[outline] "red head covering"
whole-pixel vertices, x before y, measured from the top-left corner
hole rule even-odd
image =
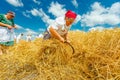
[[[69,10],[65,13],[65,17],[72,18],[74,18],[75,19],[77,15],[77,14],[73,12],[70,10]]]

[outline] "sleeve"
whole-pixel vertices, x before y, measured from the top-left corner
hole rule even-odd
[[[14,26],[14,20],[12,18],[11,23],[12,21],[12,26]]]
[[[65,22],[64,23],[64,18],[62,17],[58,17],[60,18],[56,18],[53,24],[49,25],[48,30],[47,28],[48,32],[50,27],[51,27],[56,30],[58,30],[58,28],[63,26]]]
[[[49,30],[50,28],[51,27],[56,30],[58,30],[58,26],[57,28],[58,25],[55,20],[51,25],[48,26],[47,31],[50,32]]]
[[[47,30],[50,34],[49,28],[50,30],[50,26],[51,27],[56,30],[58,30],[59,24],[55,21],[54,23],[48,26]]]
[[[3,18],[1,14],[0,15],[0,23],[2,19]]]

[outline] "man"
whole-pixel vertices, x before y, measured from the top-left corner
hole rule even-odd
[[[56,18],[55,22],[48,27],[46,32],[44,33],[44,37],[42,38],[47,39],[48,39],[52,37],[53,37],[61,41],[61,42],[65,42],[65,41],[69,42],[68,36],[68,32],[71,27],[71,26],[75,20],[77,15],[77,14],[70,10],[68,10],[65,14],[65,16],[60,17]]]
[[[11,11],[10,11],[6,14],[0,14],[0,54],[3,54],[2,50],[2,46],[12,46],[14,43],[14,36],[13,38],[14,33],[13,28],[16,28],[15,24],[14,26],[14,21],[13,20],[15,16],[15,13]]]

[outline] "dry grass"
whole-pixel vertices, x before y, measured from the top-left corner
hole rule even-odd
[[[0,56],[0,80],[120,80],[120,29],[116,28],[117,29],[109,30],[105,30],[101,32],[97,31],[94,31],[86,33],[85,32],[77,31],[70,32],[69,35],[71,42],[75,50],[75,52],[73,55],[71,49],[69,45],[67,44],[62,43],[57,40],[53,39],[43,41],[42,39],[36,39],[36,40],[32,42],[28,42],[22,41],[18,44],[16,44],[8,49],[8,53]]]

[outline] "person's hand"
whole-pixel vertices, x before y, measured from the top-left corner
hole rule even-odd
[[[10,31],[13,27],[9,25],[8,26],[7,24],[7,27]]]
[[[63,39],[61,36],[60,41],[64,43],[65,42],[64,37]]]
[[[18,27],[17,26],[13,26],[13,28],[18,29]]]
[[[69,43],[70,43],[70,40],[67,39],[66,42]]]

